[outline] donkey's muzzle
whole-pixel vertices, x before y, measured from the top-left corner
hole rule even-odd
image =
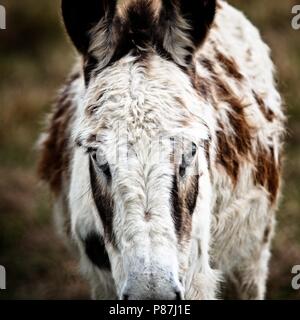
[[[129,276],[121,298],[124,300],[183,300],[183,294],[182,290],[176,281],[172,274],[158,273],[160,274],[148,273],[141,274],[131,274]]]

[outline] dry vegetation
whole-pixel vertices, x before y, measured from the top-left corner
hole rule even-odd
[[[60,24],[59,7],[59,0],[46,0],[40,1],[28,0],[18,1],[0,0],[2,5],[6,5],[8,30],[0,32],[0,117],[1,121],[0,134],[0,264],[6,266],[8,278],[7,291],[0,293],[0,298],[69,299],[88,298],[87,284],[79,277],[75,260],[64,247],[55,234],[50,209],[50,197],[45,188],[38,183],[35,174],[35,158],[34,144],[42,127],[45,114],[50,108],[52,99],[72,64],[74,54],[64,35]],[[286,0],[254,0],[250,1],[232,0],[231,2],[243,9],[246,13],[261,29],[263,36],[273,49],[273,57],[278,67],[279,84],[287,103],[289,118],[289,130],[285,169],[285,183],[283,200],[278,218],[277,233],[274,243],[268,298],[274,299],[278,298],[293,299],[300,298],[300,291],[291,290],[291,267],[295,264],[300,264],[300,192],[299,188],[300,168],[300,90],[298,89],[300,81],[300,32],[291,29],[291,7],[298,1]]]

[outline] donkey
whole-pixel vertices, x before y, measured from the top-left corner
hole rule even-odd
[[[40,177],[49,184],[55,199],[55,215],[61,231],[74,245],[80,257],[82,270],[90,283],[93,299],[162,299],[169,300],[192,299],[263,299],[265,295],[271,239],[274,233],[275,215],[281,192],[281,165],[285,120],[281,98],[274,81],[274,68],[269,49],[262,40],[258,31],[241,13],[224,1],[206,0],[62,0],[62,14],[67,33],[78,52],[79,60],[61,92],[49,121],[48,127],[41,140],[39,170]]]

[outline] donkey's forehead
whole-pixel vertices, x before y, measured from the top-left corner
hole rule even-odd
[[[164,91],[166,95],[170,94],[175,96],[187,90],[191,92],[191,77],[186,73],[177,65],[170,61],[164,59],[154,52],[141,57],[137,57],[132,52],[110,66],[102,70],[96,66],[90,83],[87,91],[86,98],[92,102],[102,97],[107,92],[110,98],[125,93],[130,95],[134,99],[141,95],[153,96],[158,91]]]
[[[165,120],[168,119],[181,122],[181,127],[191,122],[194,117],[190,109],[191,106],[196,106],[202,103],[191,83],[190,77],[174,64],[165,60],[154,54],[148,57],[147,60],[139,61],[134,57],[129,55],[117,62],[112,66],[95,74],[86,92],[83,105],[84,109],[84,116],[90,119],[98,120],[102,118],[108,121],[116,118],[132,122],[149,123],[157,123],[161,119]]]

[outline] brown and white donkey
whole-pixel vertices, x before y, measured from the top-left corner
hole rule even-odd
[[[274,68],[270,58],[270,50],[263,42],[256,28],[237,10],[224,1],[206,0],[62,0],[62,12],[66,29],[81,58],[60,94],[50,119],[48,128],[41,140],[39,171],[41,178],[49,184],[55,199],[55,214],[63,232],[76,244],[81,261],[82,269],[91,284],[93,299],[214,299],[219,298],[262,299],[265,295],[271,241],[280,192],[282,143],[285,119],[282,109],[282,102],[274,81]]]

